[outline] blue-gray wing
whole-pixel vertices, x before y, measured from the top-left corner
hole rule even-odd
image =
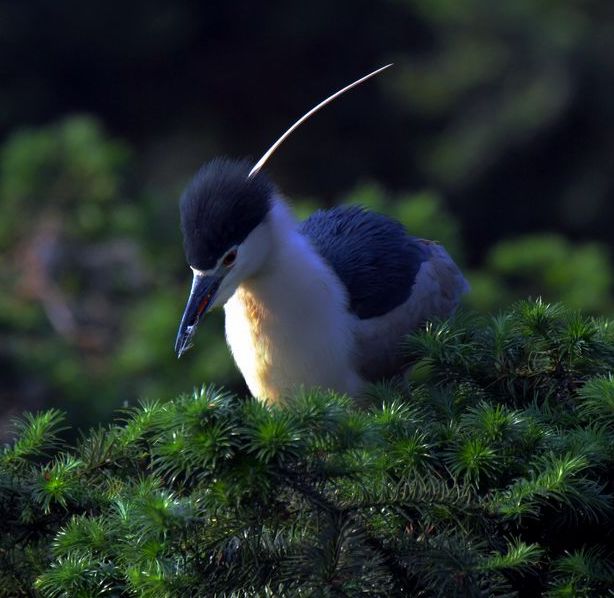
[[[420,240],[410,236],[399,222],[380,214],[368,211],[358,207],[338,207],[328,210],[319,210],[301,224],[301,232],[308,237],[321,256],[328,262],[347,289],[350,301],[350,310],[362,320],[384,315],[408,300],[421,265],[430,255],[427,246]]]
[[[388,377],[399,372],[406,361],[400,349],[403,338],[427,321],[437,318],[446,318],[453,314],[460,301],[461,297],[469,288],[467,282],[454,262],[443,247],[435,242],[419,240],[428,257],[422,264],[414,282],[409,298],[392,311],[379,317],[366,320],[358,320],[354,329],[356,366],[365,380],[376,380]]]

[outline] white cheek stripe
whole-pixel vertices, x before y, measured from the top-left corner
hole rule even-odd
[[[212,269],[206,270],[200,270],[190,266],[190,268],[193,272],[194,276],[199,276],[204,277],[213,275],[216,271],[217,267]]]

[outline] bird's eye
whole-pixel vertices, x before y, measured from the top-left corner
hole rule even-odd
[[[237,255],[237,251],[234,249],[230,251],[224,256],[224,257],[222,261],[223,266],[228,267],[232,266],[234,263],[236,259]]]

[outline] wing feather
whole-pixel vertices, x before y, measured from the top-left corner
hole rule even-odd
[[[340,207],[316,212],[301,225],[301,232],[306,235],[319,253],[331,266],[348,291],[351,311],[362,319],[377,317],[389,312],[407,300],[421,265],[428,256],[427,248],[420,240],[410,236],[399,222],[385,216],[356,207]]]
[[[462,295],[469,290],[469,285],[457,266],[443,247],[437,243],[420,240],[427,256],[421,266],[407,300],[393,310],[384,315],[367,320],[358,321],[355,328],[356,351],[359,371],[365,379],[376,380],[396,374],[400,371],[405,362],[400,349],[403,338],[428,320],[447,317],[453,314],[460,302]]]

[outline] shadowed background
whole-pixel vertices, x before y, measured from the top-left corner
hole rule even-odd
[[[485,0],[427,0],[236,3],[181,1],[63,2],[0,1],[0,73],[0,436],[10,416],[27,409],[58,406],[69,411],[72,422],[84,426],[109,417],[112,410],[142,398],[164,400],[208,381],[243,389],[224,344],[222,314],[211,315],[198,332],[195,349],[178,362],[173,353],[174,337],[190,282],[179,235],[177,201],[185,182],[202,162],[220,154],[257,158],[298,116],[338,88],[390,61],[395,67],[334,103],[291,137],[268,165],[268,171],[302,216],[321,205],[360,203],[395,215],[413,234],[441,240],[467,272],[474,288],[466,304],[482,311],[493,311],[519,297],[542,295],[597,314],[614,314],[611,290],[614,202],[614,7],[608,0],[519,0],[496,3]]]

